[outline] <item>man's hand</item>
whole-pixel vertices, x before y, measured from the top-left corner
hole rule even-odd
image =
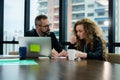
[[[57,51],[54,49],[52,49],[52,56],[57,57],[59,56]]]
[[[61,57],[67,57],[68,55],[67,51],[63,50],[58,54],[60,58]]]

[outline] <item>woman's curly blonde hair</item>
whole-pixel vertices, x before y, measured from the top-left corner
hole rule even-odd
[[[84,18],[80,20],[75,23],[73,31],[74,31],[75,36],[77,36],[76,27],[77,25],[81,25],[81,23],[84,27],[84,29],[86,33],[85,41],[88,41],[86,42],[90,44],[90,48],[92,51],[94,44],[95,46],[94,41],[94,36],[95,36],[99,37],[102,42],[103,53],[103,57],[104,57],[106,61],[107,59],[106,50],[107,52],[106,47],[106,42],[104,38],[103,32],[97,24],[98,23],[96,23],[90,19],[88,18]],[[77,49],[80,50],[82,49],[82,45],[81,47],[82,42],[80,41],[78,37],[77,38]]]

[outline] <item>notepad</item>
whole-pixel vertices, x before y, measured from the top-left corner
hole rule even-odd
[[[33,60],[24,60],[12,59],[0,59],[0,65],[38,65],[38,63],[37,63]]]
[[[30,52],[40,52],[40,45],[38,44],[30,44]]]

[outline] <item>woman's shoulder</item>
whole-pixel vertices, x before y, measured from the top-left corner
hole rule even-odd
[[[100,37],[96,36],[94,36],[94,40],[99,40],[97,41],[101,40]]]
[[[98,43],[102,42],[100,38],[100,37],[95,36],[94,39],[95,43],[97,43],[100,42]]]

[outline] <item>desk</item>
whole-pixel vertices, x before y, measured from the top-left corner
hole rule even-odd
[[[50,59],[52,60],[46,59],[39,59],[41,60],[36,60],[38,64],[39,65],[1,65],[0,68],[0,80],[120,80],[120,64],[113,64],[105,61],[91,60],[74,61],[69,61],[65,59]]]

